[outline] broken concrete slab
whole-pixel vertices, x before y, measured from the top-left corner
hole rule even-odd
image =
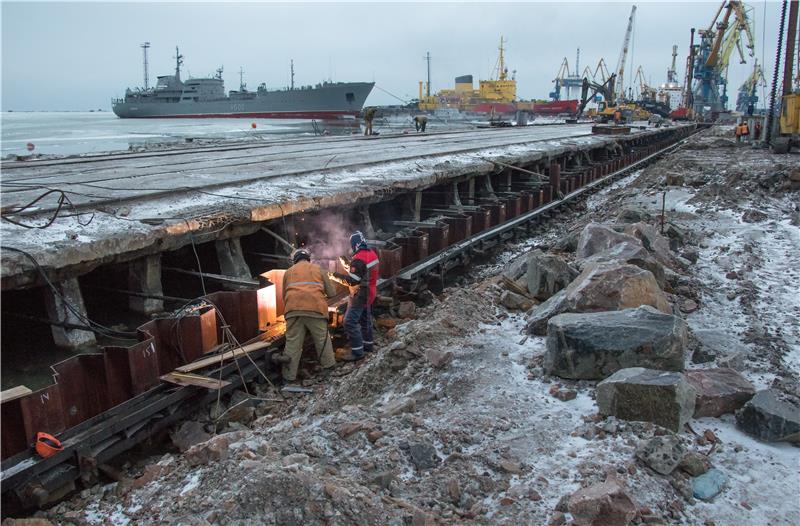
[[[717,417],[727,413],[731,413],[742,407],[747,401],[755,395],[755,388],[751,383],[735,370],[727,368],[716,368],[712,369],[701,369],[686,371],[685,375],[690,384],[695,388],[697,394],[694,417],[696,418],[708,416]]]
[[[637,367],[618,371],[597,385],[597,402],[600,414],[626,420],[651,422],[678,433],[691,418],[694,412],[696,392],[681,373],[661,371]]]
[[[539,335],[546,334],[547,322],[552,316],[567,312],[589,312],[612,311],[649,305],[665,313],[671,313],[671,309],[664,294],[659,287],[652,273],[635,266],[627,264],[610,264],[590,265],[566,288],[532,310],[528,318],[528,332]]]
[[[800,445],[800,403],[796,397],[775,389],[767,389],[757,393],[740,409],[736,413],[737,426],[744,431],[761,439],[772,442],[784,441]]]
[[[649,440],[642,440],[635,450],[635,456],[656,472],[663,475],[668,475],[678,467],[685,455],[686,450],[677,436],[673,435],[664,435],[660,436],[656,436]]]
[[[636,367],[674,371],[682,371],[684,367],[684,352],[688,331],[686,324],[683,320],[670,314],[665,314],[649,306],[644,306],[633,309],[593,313],[570,313],[557,315],[549,320],[547,334],[547,349],[545,353],[543,366],[546,373],[572,379],[603,379],[621,369]]]

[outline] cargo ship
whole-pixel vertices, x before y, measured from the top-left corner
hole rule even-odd
[[[174,75],[158,76],[156,86],[152,88],[147,87],[147,77],[145,73],[145,89],[126,90],[124,98],[111,100],[113,112],[120,118],[259,118],[282,119],[331,119],[358,115],[374,86],[374,82],[323,82],[313,86],[296,87],[292,86],[278,90],[268,90],[263,82],[255,91],[247,90],[245,84],[240,81],[240,89],[226,94],[222,77],[222,68],[218,69],[215,76],[208,78],[191,78],[185,81],[181,80],[181,67],[184,59],[176,47],[176,66]]]

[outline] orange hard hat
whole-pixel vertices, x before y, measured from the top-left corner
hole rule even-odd
[[[36,436],[35,451],[44,458],[48,458],[63,450],[63,447],[60,441],[50,434],[42,432],[38,432]]]

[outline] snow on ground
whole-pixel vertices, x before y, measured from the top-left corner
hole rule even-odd
[[[499,307],[499,273],[529,248],[553,243],[553,230],[526,241],[477,268],[417,311],[415,320],[405,321],[379,337],[380,350],[359,366],[344,366],[328,382],[309,381],[315,394],[285,403],[262,403],[252,428],[231,424],[231,433],[215,438],[228,444],[226,458],[193,466],[194,453],[167,453],[156,466],[129,465],[129,472],[142,475],[139,486],[119,482],[114,490],[79,496],[45,514],[52,519],[76,513],[90,524],[105,516],[115,521],[214,524],[546,524],[564,497],[611,474],[622,480],[636,505],[669,524],[703,525],[714,524],[794,525],[800,523],[800,451],[796,446],[759,442],[737,429],[732,415],[690,421],[692,431],[711,430],[721,441],[712,448],[687,429],[678,434],[686,448],[709,455],[712,464],[729,476],[728,486],[709,504],[685,497],[673,485],[677,478],[658,475],[634,458],[637,444],[665,431],[651,424],[598,417],[593,383],[543,376],[539,364],[545,348],[544,337],[524,337],[525,315]],[[687,320],[713,363],[720,355],[739,350],[745,354],[743,373],[762,389],[778,377],[797,380],[798,345],[797,318],[798,229],[789,218],[792,195],[720,199],[683,186],[667,194],[668,218],[685,229],[700,258],[683,276],[695,287],[700,308]],[[678,170],[675,153],[669,161],[644,170],[588,202],[594,220],[607,221],[629,204],[660,211],[663,169]],[[556,232],[563,233],[587,221],[578,205],[576,217],[557,222]],[[755,204],[767,217],[752,223],[740,219]],[[575,398],[564,402],[551,394],[553,390],[575,390]]]

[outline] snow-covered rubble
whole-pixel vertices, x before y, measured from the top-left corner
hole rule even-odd
[[[578,499],[612,486],[633,502],[632,522],[710,525],[741,524],[799,524],[800,450],[786,443],[764,443],[738,430],[733,414],[693,420],[675,435],[649,422],[630,422],[598,415],[594,381],[573,381],[545,376],[541,367],[546,338],[525,335],[526,313],[505,310],[499,300],[503,285],[500,271],[515,264],[508,251],[416,310],[415,317],[381,333],[379,350],[359,366],[344,366],[328,382],[309,381],[314,393],[284,402],[261,401],[254,422],[230,424],[232,429],[188,450],[129,464],[125,479],[84,492],[40,515],[61,524],[176,524],[558,524],[583,521]],[[626,206],[659,216],[662,191],[668,192],[666,219],[685,233],[684,250],[697,250],[698,263],[674,271],[671,303],[679,306],[692,299],[697,309],[683,315],[693,333],[692,368],[718,366],[732,352],[741,352],[738,368],[760,390],[778,381],[782,389],[797,385],[800,369],[799,299],[800,234],[796,223],[798,187],[782,184],[790,175],[762,186],[764,172],[800,170],[800,161],[742,147],[728,147],[721,153],[708,143],[720,139],[710,134],[695,140],[693,149],[681,150],[588,203],[594,221],[611,221]],[[678,467],[668,475],[659,474],[635,453],[656,436],[673,439],[672,447],[701,459],[692,467]],[[691,476],[712,466],[728,479],[720,494],[707,503],[693,497]],[[666,174],[696,175],[699,170],[709,178],[699,186],[665,187]],[[512,248],[513,255],[557,244],[551,232]],[[724,163],[728,173],[738,173],[740,164],[747,167],[739,187],[729,184],[717,163]],[[580,212],[558,226],[561,234],[586,223]],[[767,217],[755,223],[740,219],[746,209],[756,209]],[[275,393],[260,387],[264,398],[275,398]]]

